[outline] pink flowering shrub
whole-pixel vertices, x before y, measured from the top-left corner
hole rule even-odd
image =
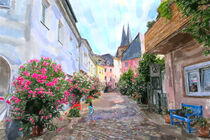
[[[92,85],[90,89],[89,96],[91,96],[95,98],[98,98],[100,94],[97,94],[104,90],[105,86],[105,84],[104,84],[101,82],[100,82],[99,78],[98,78],[94,76],[95,77],[90,77],[91,81],[92,84],[90,85]]]
[[[80,73],[74,73],[72,77],[68,80],[70,84],[69,88],[69,92],[71,93],[73,97],[73,101],[72,104],[75,104],[80,102],[80,100],[83,96],[87,97],[89,93],[90,89],[92,86],[92,84],[90,80],[89,76],[79,72]]]
[[[63,104],[68,104],[70,94],[68,90],[69,86],[69,82],[65,81],[66,76],[62,69],[61,65],[58,65],[49,58],[41,58],[41,60],[30,60],[29,63],[20,66],[19,71],[19,76],[13,81],[13,85],[15,89],[15,93],[10,100],[11,104],[11,118],[20,121],[23,129],[20,129],[24,132],[28,132],[32,126],[36,126],[49,129],[47,130],[55,130],[58,128],[52,124],[51,120],[56,117],[59,118],[60,116],[60,111],[62,111]]]

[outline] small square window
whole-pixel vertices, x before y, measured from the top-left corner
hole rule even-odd
[[[112,72],[112,69],[110,69],[110,72]]]
[[[9,8],[10,4],[10,0],[0,0],[0,7],[4,7]]]
[[[128,67],[128,62],[125,62],[125,67]]]
[[[105,67],[105,71],[106,73],[106,69]]]

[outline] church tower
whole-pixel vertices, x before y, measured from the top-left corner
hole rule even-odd
[[[127,31],[127,36],[125,32],[124,25],[123,28],[122,33],[121,42],[116,54],[116,57],[121,58],[122,58],[122,56],[123,52],[127,49],[132,41],[130,29],[128,24]]]
[[[122,35],[121,39],[121,42],[120,46],[126,46],[127,44],[127,37],[124,29],[124,25],[123,27]]]
[[[128,23],[127,32],[127,43],[130,44],[132,42],[131,33],[129,26],[129,25]]]

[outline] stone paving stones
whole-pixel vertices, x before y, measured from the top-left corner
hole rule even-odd
[[[95,118],[95,123],[88,121],[87,117],[87,113],[84,113],[82,117],[78,123],[71,129],[65,126],[62,131],[55,136],[50,138],[44,137],[46,140],[50,139],[55,140],[183,140],[196,140],[196,138],[184,135],[174,127],[169,126],[171,125],[159,124],[155,123],[155,121],[151,121],[148,117],[134,101],[125,96],[122,96],[118,94],[111,93],[105,94],[99,99],[95,101],[93,105],[95,109],[93,117]]]

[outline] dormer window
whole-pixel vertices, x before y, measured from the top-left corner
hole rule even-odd
[[[10,0],[0,0],[0,7],[2,7],[9,8],[10,4]]]

